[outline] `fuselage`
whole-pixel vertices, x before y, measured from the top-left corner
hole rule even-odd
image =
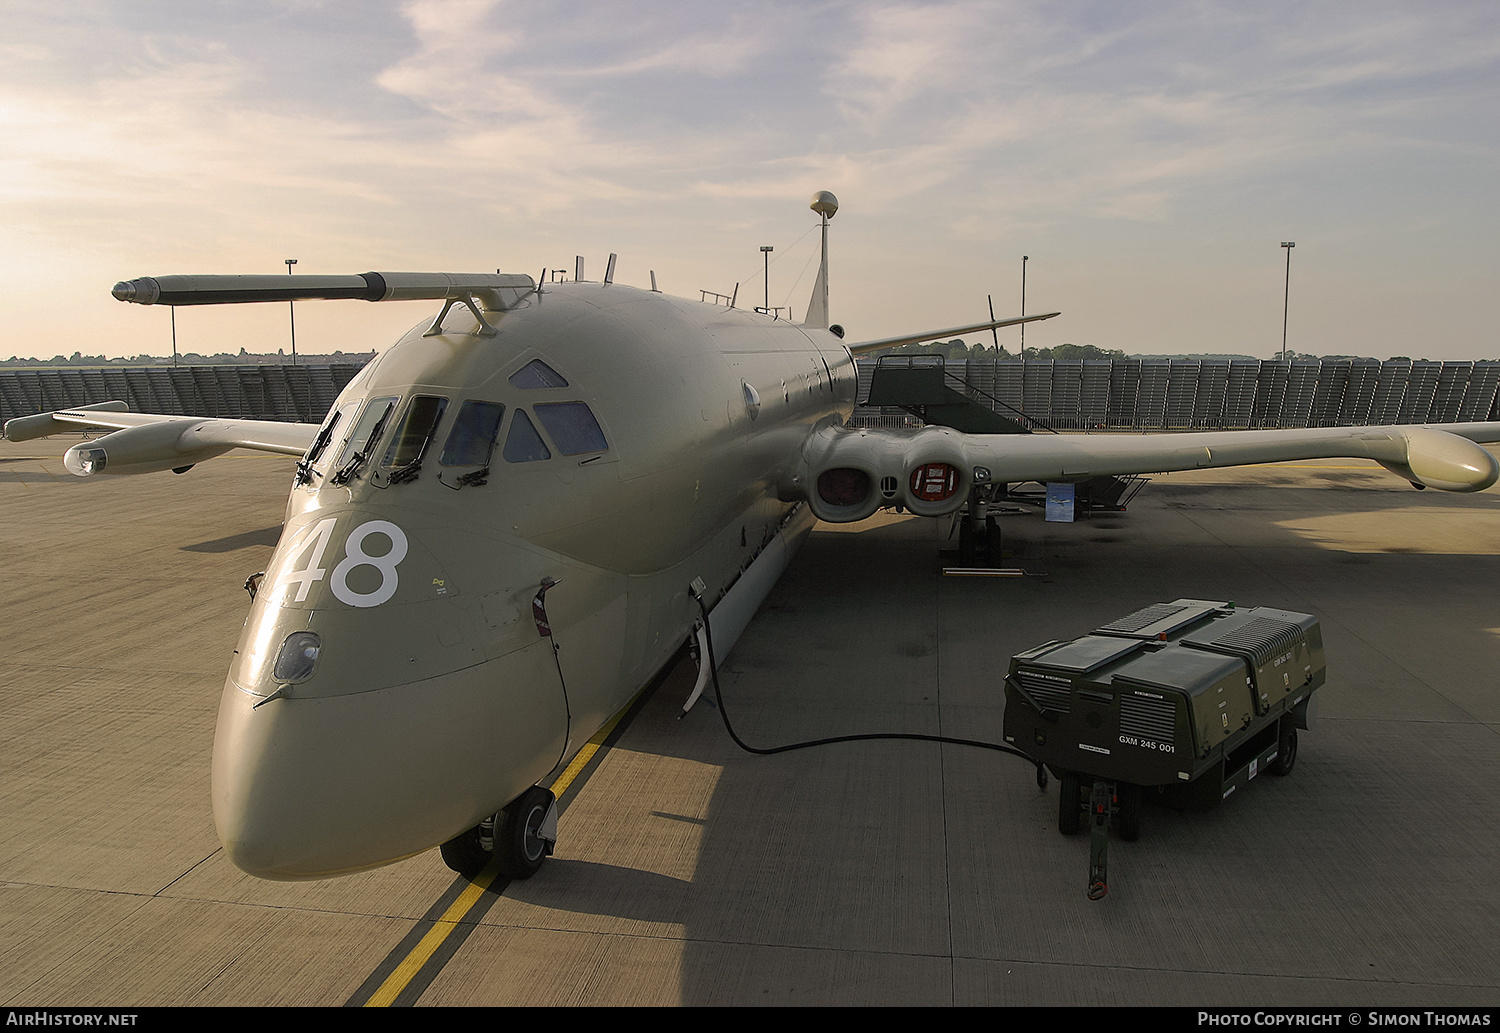
[[[682,645],[699,613],[688,586],[701,579],[706,600],[716,600],[783,526],[794,504],[779,499],[814,431],[847,419],[857,385],[853,360],[834,334],[743,311],[685,301],[614,284],[549,284],[491,320],[498,332],[483,337],[473,316],[455,309],[440,334],[424,337],[425,323],[375,359],[338,398],[291,491],[284,531],[253,605],[223,693],[214,753],[212,798],[220,837],[235,864],[263,878],[317,878],[381,865],[427,849],[478,823],[565,762]]]

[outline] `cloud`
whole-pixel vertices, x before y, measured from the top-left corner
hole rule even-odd
[[[1179,240],[1223,239],[1256,224],[1300,225],[1327,238],[1378,240],[1382,227],[1420,227],[1439,267],[1476,268],[1494,251],[1491,194],[1498,133],[1490,114],[1500,82],[1500,12],[1483,3],[1444,5],[1442,18],[1374,0],[1368,5],[1171,3],[1140,8],[1106,2],[754,3],[728,10],[682,0],[547,7],[511,0],[423,0],[370,8],[353,24],[341,5],[276,1],[257,5],[129,6],[103,3],[72,11],[25,4],[11,15],[0,64],[0,208],[13,255],[0,261],[7,276],[42,276],[36,256],[47,255],[53,278],[71,252],[242,270],[320,251],[331,261],[488,262],[497,247],[537,265],[600,234],[673,253],[675,262],[711,262],[711,227],[765,236],[817,189],[834,189],[846,206],[839,225],[882,226],[879,250],[946,269],[944,246],[981,255],[1014,238],[1107,253],[1106,241],[1169,233]],[[731,283],[733,261],[702,276]]]

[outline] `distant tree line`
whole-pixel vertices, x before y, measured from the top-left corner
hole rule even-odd
[[[50,359],[12,357],[0,362],[0,367],[30,367],[47,366],[78,367],[112,367],[171,366],[174,360],[169,356],[138,355],[134,357],[107,358],[102,355],[85,355],[76,350],[71,356],[57,355]],[[281,349],[274,353],[250,353],[242,348],[238,354],[220,353],[209,355],[189,352],[180,354],[176,362],[180,365],[267,365],[284,364],[290,359]],[[318,355],[298,354],[298,364],[323,365],[338,363],[366,363],[374,358],[376,352],[346,353],[337,350],[331,354]]]
[[[1098,359],[1113,360],[1135,359],[1158,360],[1238,360],[1261,361],[1268,357],[1237,354],[1213,353],[1168,354],[1128,354],[1121,349],[1107,350],[1095,346],[1066,343],[1048,348],[1026,348],[1025,358],[1030,361],[1073,361]],[[882,354],[913,355],[941,355],[947,360],[975,359],[980,360],[1017,359],[1021,356],[1003,346],[981,343],[967,346],[961,338],[945,342],[933,342],[900,346]],[[1315,354],[1292,351],[1289,358],[1293,361],[1349,360],[1354,361],[1382,361],[1372,357],[1342,354],[1321,356]],[[1385,361],[1410,361],[1425,362],[1431,360],[1396,354]]]
[[[932,342],[899,346],[884,354],[911,355],[941,355],[947,360],[973,359],[978,360],[1003,360],[1020,358],[1019,354],[1009,351],[1004,345],[984,344],[967,345],[961,338],[945,342]],[[1078,345],[1067,343],[1047,348],[1026,348],[1025,359],[1039,361],[1051,360],[1070,361],[1093,359],[1124,359],[1129,357],[1121,350],[1105,350],[1092,345]]]
[[[1170,355],[1162,354],[1127,355],[1123,350],[1106,350],[1096,346],[1065,343],[1047,348],[1026,348],[1025,359],[1035,361],[1071,361],[1101,359],[1241,359],[1258,361],[1259,356],[1200,353]],[[107,358],[102,355],[85,355],[76,350],[71,356],[57,355],[50,359],[12,357],[0,361],[0,367],[112,367],[169,366],[173,364],[171,356],[138,355],[133,357]],[[1013,360],[1021,357],[1002,345],[979,343],[969,346],[961,338],[949,341],[904,345],[882,354],[913,355],[941,355],[947,360]],[[222,353],[207,355],[191,352],[179,354],[178,365],[272,365],[288,363],[289,357],[281,349],[274,353],[250,353],[242,348],[238,354]],[[376,352],[347,353],[336,351],[331,354],[298,356],[299,363],[313,365],[340,363],[367,363],[375,357]],[[1379,361],[1367,356],[1341,355],[1319,356],[1311,353],[1291,352],[1292,360],[1336,360]],[[1429,361],[1424,358],[1413,360],[1408,356],[1391,356],[1388,361]]]

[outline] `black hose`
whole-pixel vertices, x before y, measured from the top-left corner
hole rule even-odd
[[[704,626],[707,656],[702,659],[709,664],[716,702],[726,730],[735,744],[747,752],[758,755],[768,755],[835,743],[872,740],[908,740],[934,742],[988,749],[1011,754],[1037,766],[1039,786],[1044,784],[1045,776],[1042,764],[1020,750],[1005,744],[914,733],[877,733],[837,736],[767,748],[754,747],[744,742],[733,729],[723,702],[717,672],[708,611],[701,594],[690,587],[691,593],[699,606]]]

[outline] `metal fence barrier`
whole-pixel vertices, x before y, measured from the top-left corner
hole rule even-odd
[[[986,395],[1054,428],[1077,430],[1129,430],[1250,429],[1500,420],[1500,361],[1457,362],[1314,360],[1293,362],[1238,360],[1092,360],[1078,361],[961,360],[944,363],[950,385],[983,402]],[[245,365],[154,367],[45,368],[0,370],[0,420],[120,398],[135,411],[318,423],[361,367],[360,363],[320,365]],[[861,426],[908,426],[921,424],[898,409],[859,407],[854,422]],[[860,398],[867,397],[875,359],[860,359]]]
[[[958,360],[945,363],[948,385],[986,405],[986,395],[1051,427],[1074,430],[1143,430],[1244,429],[1470,422],[1500,420],[1500,361],[1455,362],[1348,360],[1291,361],[1247,360],[1094,360],[1072,361]],[[861,426],[883,426],[902,417],[901,409],[860,407],[853,422]],[[862,398],[867,397],[876,358],[858,360]]]
[[[323,365],[224,365],[218,366],[51,368],[0,370],[0,420],[109,400],[125,400],[133,411],[157,413],[318,423],[341,391],[363,366],[359,362]]]

